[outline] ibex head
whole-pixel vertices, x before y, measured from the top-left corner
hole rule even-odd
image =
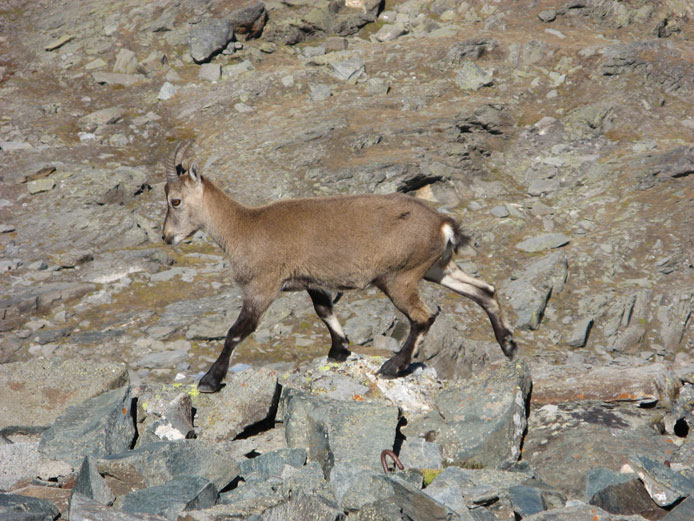
[[[202,177],[195,162],[190,163],[189,170],[185,171],[182,165],[182,161],[187,150],[191,143],[184,143],[179,142],[166,164],[166,170],[167,182],[165,188],[167,200],[167,211],[164,223],[162,239],[169,244],[177,244],[200,229],[202,223],[199,217],[200,212],[203,207],[202,201],[203,187]]]

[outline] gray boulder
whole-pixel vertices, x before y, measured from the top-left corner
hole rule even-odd
[[[160,485],[134,491],[118,499],[116,506],[122,511],[134,514],[144,513],[161,515],[170,520],[176,521],[180,512],[187,510],[198,510],[213,506],[216,502],[218,495],[218,491],[214,484],[207,479],[199,476],[181,476]]]
[[[203,63],[209,61],[211,57],[220,52],[226,47],[229,42],[233,40],[234,34],[233,24],[231,20],[225,19],[211,19],[194,26],[190,31],[189,40],[189,45],[191,56],[196,63]]]
[[[500,368],[489,368],[476,377],[444,390],[436,398],[437,411],[415,420],[402,429],[405,436],[422,437],[426,436],[441,445],[445,462],[451,464],[502,468],[510,466],[517,461],[520,455],[520,448],[527,422],[526,405],[532,385],[529,370],[523,361],[507,363]]]
[[[142,513],[133,514],[120,511],[102,504],[79,493],[73,493],[70,499],[68,517],[70,521],[167,521],[167,517]]]
[[[393,448],[398,420],[398,407],[366,403],[353,403],[316,397],[291,389],[286,389],[282,396],[284,421],[287,442],[290,447],[302,447],[307,449],[309,460],[319,462],[327,476],[335,463],[342,461],[347,461],[367,468],[376,470],[380,468],[380,455],[383,450]]]
[[[204,477],[214,483],[217,489],[221,490],[240,474],[236,460],[223,445],[209,445],[193,440],[181,440],[170,442],[157,442],[134,450],[112,455],[98,460],[97,465],[100,474],[104,475],[109,486],[116,496],[123,495],[135,490],[159,485],[179,477],[192,475]]]
[[[54,459],[67,461],[76,466],[87,454],[99,457],[121,452],[130,448],[136,436],[136,432],[131,411],[132,400],[130,387],[126,386],[108,392],[77,405],[69,407],[43,435],[39,445],[39,450],[44,456]]]
[[[111,505],[116,498],[111,491],[103,477],[99,473],[97,469],[96,461],[91,455],[84,458],[78,473],[73,490],[72,495],[78,494],[87,498],[95,501],[103,505]]]
[[[289,465],[296,468],[302,467],[306,461],[306,450],[302,448],[288,448],[273,451],[251,459],[244,460],[239,463],[239,473],[242,478],[247,479],[251,474],[256,479],[267,479],[273,476],[280,476],[285,466]]]
[[[201,394],[194,397],[193,404],[197,410],[196,423],[199,430],[199,439],[206,441],[218,441],[232,440],[247,428],[274,415],[279,397],[280,389],[277,380],[277,372],[268,368],[250,368],[238,373],[227,375],[226,385],[221,391],[212,395],[206,394]]]
[[[49,500],[11,494],[0,494],[0,520],[5,521],[52,521],[56,519],[60,516],[60,512],[56,506]]]
[[[586,476],[586,483],[585,502],[597,506],[610,513],[629,515],[633,514],[646,515],[661,511],[653,501],[645,489],[643,484],[635,473],[618,473],[603,467],[589,470]]]

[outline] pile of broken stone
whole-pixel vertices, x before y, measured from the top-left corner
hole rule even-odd
[[[334,364],[323,358],[291,373],[269,368],[232,367],[223,389],[217,394],[199,394],[193,384],[130,384],[125,366],[113,363],[98,364],[71,359],[36,360],[0,365],[0,434],[0,520],[144,520],[217,521],[233,519],[410,520],[623,520],[662,519],[669,521],[694,518],[694,449],[687,438],[694,402],[694,390],[686,371],[654,370],[654,363],[641,375],[632,368],[623,389],[632,398],[597,396],[582,401],[565,399],[572,379],[529,368],[527,361],[495,362],[466,380],[439,381],[435,370],[416,363],[408,375],[391,381],[375,376],[382,358],[354,354],[345,364]],[[574,387],[582,396],[591,391]]]

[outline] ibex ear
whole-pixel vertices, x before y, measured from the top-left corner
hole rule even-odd
[[[202,178],[200,174],[199,174],[197,162],[192,162],[190,165],[189,169],[188,174],[192,180],[198,184],[202,183]]]

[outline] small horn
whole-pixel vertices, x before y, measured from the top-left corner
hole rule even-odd
[[[166,173],[167,181],[170,182],[175,181],[178,177],[178,168],[181,164],[187,150],[191,144],[189,140],[188,142],[178,142],[166,165]]]

